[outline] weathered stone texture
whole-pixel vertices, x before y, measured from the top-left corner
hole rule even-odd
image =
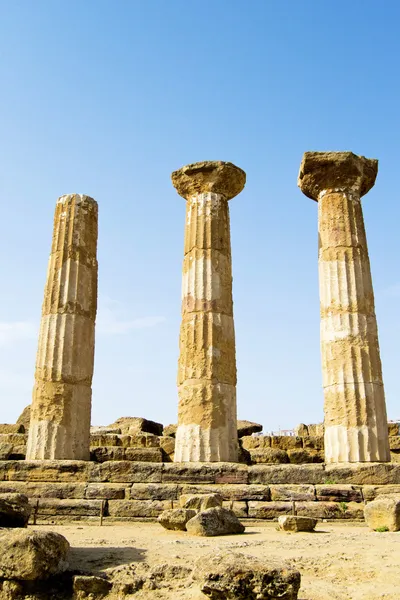
[[[377,161],[354,155],[350,152],[306,152],[301,165],[298,183],[304,194],[318,201],[319,227],[319,254],[321,333],[321,349],[325,406],[325,463],[390,461],[387,420],[372,283],[365,230],[360,199],[374,184],[377,172]]]
[[[279,516],[278,520],[279,526],[283,531],[298,532],[304,531],[308,532],[313,531],[316,525],[317,520],[309,517],[288,515]]]
[[[186,200],[186,220],[182,291],[182,319],[180,335],[180,355],[178,367],[178,390],[179,394],[178,425],[174,460],[178,462],[207,461],[238,461],[237,437],[235,338],[233,316],[231,258],[228,200],[242,191],[245,181],[245,173],[230,163],[216,162],[206,162],[186,166],[172,174],[172,181],[177,190]]]
[[[375,530],[379,528],[385,528],[390,531],[400,531],[400,495],[393,494],[395,495],[383,496],[365,505],[364,514],[367,525],[372,529]]]
[[[87,195],[71,194],[59,198],[56,206],[52,247],[48,268],[40,329],[27,452],[27,459],[89,459],[89,441],[91,406],[91,387],[94,358],[94,333],[97,304],[97,266],[96,251],[97,245],[98,211],[97,203]]]

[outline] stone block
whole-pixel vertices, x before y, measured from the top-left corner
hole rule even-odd
[[[129,461],[112,461],[99,464],[94,464],[90,474],[89,482],[98,483],[161,483],[163,466],[161,463],[145,463]]]
[[[278,517],[278,521],[280,529],[284,531],[295,532],[309,532],[313,531],[317,523],[317,520],[312,518],[303,516],[285,515]]]
[[[270,490],[268,486],[264,485],[227,484],[219,485],[195,485],[188,484],[179,487],[181,494],[187,494],[218,493],[225,501],[242,501],[251,500],[266,501],[270,500]]]
[[[164,511],[158,516],[158,521],[165,529],[170,530],[175,530],[186,531],[186,523],[197,514],[196,510],[183,508],[176,508]]]
[[[281,450],[287,450],[298,449],[302,448],[302,438],[295,436],[271,436],[271,447]]]
[[[305,464],[318,463],[318,462],[322,463],[324,459],[323,453],[321,452],[309,449],[294,449],[292,450],[288,450],[288,454],[290,463],[295,464]]]
[[[400,435],[400,423],[398,422],[389,422],[388,425],[388,435],[391,437]]]
[[[125,460],[138,462],[163,463],[163,457],[162,452],[160,448],[125,448]]]
[[[310,449],[319,451],[323,451],[324,449],[324,437],[322,436],[307,436],[302,438],[303,448],[306,449]]]
[[[108,513],[110,517],[137,517],[150,518],[158,517],[162,512],[173,508],[172,501],[168,500],[110,500],[108,503]]]
[[[88,461],[56,460],[37,460],[33,461],[8,461],[0,462],[0,473],[3,466],[4,474],[3,479],[7,481],[31,481],[54,482],[83,482],[88,481],[92,470],[96,465],[94,465]]]
[[[124,499],[129,496],[129,484],[119,483],[121,484],[111,483],[89,483],[86,489],[85,498],[90,499]]]
[[[182,508],[191,509],[198,511],[202,511],[211,508],[215,507],[222,506],[222,498],[219,494],[214,493],[210,494],[185,494],[181,495],[179,499],[179,503]]]
[[[141,434],[128,435],[124,435],[120,436],[121,444],[122,446],[127,447],[137,448],[141,447],[146,448],[160,448],[160,436],[150,433],[139,433]]]
[[[94,447],[111,447],[115,446],[116,447],[121,445],[119,442],[119,436],[115,434],[101,432],[97,433],[91,433],[90,438],[90,443],[91,449]]]
[[[121,432],[122,433],[120,428],[115,428],[104,426],[91,426],[90,429],[90,433],[91,435],[102,434],[114,434],[121,435]]]
[[[390,450],[393,451],[399,451],[400,449],[400,436],[398,435],[396,436],[390,436],[389,439]]]
[[[249,501],[248,504],[248,517],[258,519],[273,519],[283,514],[292,514],[292,502],[272,502]]]
[[[279,485],[270,485],[271,499],[273,501],[315,501],[315,489],[313,485],[308,485],[304,484],[300,485],[288,485],[283,484]]]
[[[338,483],[349,483],[357,485],[364,485],[369,484],[373,485],[396,484],[400,484],[400,464],[392,463],[352,463],[344,465],[326,465],[325,470],[325,477]]]
[[[325,485],[315,485],[316,493],[316,497],[318,501],[339,502],[363,502],[363,496],[361,491],[361,487],[348,484],[327,484]]]
[[[240,522],[234,513],[230,510],[220,507],[213,507],[198,513],[186,523],[186,529],[190,535],[203,536],[207,537],[214,536],[236,534],[244,533],[245,528]]]
[[[400,530],[400,495],[392,495],[388,496],[383,496],[365,505],[364,512],[365,520],[369,528],[373,530],[376,530],[380,528],[385,528],[390,531],[394,532]]]
[[[359,519],[363,519],[363,511],[364,505],[356,502],[323,502],[296,502],[295,506],[297,515],[310,517],[318,519],[345,519],[350,520]]]
[[[250,449],[249,451],[252,464],[281,464],[288,463],[289,461],[288,453],[284,450],[280,450],[275,448],[266,448],[262,449],[261,448],[257,449]]]
[[[400,485],[392,485],[389,484],[385,485],[378,486],[370,485],[363,485],[362,490],[363,497],[365,501],[369,502],[383,495],[400,494]]]
[[[323,422],[318,424],[310,424],[307,426],[308,430],[308,435],[312,437],[315,437],[324,436],[324,426]]]
[[[24,428],[23,424],[20,424],[16,423],[18,424],[0,424],[0,435],[5,434],[24,434],[25,432],[25,426]]]
[[[25,432],[28,432],[30,424],[31,412],[31,407],[29,404],[28,406],[24,408],[24,409],[18,418],[16,423],[20,425],[23,425],[24,427]]]
[[[92,445],[90,448],[90,460],[96,462],[101,463],[111,461],[121,461],[125,460],[125,453],[126,449],[122,447],[116,446],[101,446],[97,447]]]
[[[391,451],[390,454],[391,462],[398,463],[400,462],[400,452],[396,451],[395,452]]]
[[[238,420],[237,422],[238,438],[241,438],[245,436],[251,436],[253,432],[254,433],[258,433],[262,431],[263,427],[262,425],[252,422],[244,420]]]
[[[219,485],[224,484],[248,484],[248,469],[247,465],[240,464],[236,463],[231,463],[214,463],[215,475],[215,484]]]
[[[0,460],[4,461],[10,459],[11,454],[13,453],[14,447],[12,444],[0,443]]]
[[[162,480],[163,483],[177,483],[181,484],[188,483],[215,483],[216,468],[210,463],[167,463],[163,465]]]
[[[227,509],[232,511],[239,519],[248,517],[248,511],[247,502],[243,501],[223,501],[223,502],[222,506]]]
[[[135,435],[142,432],[155,434],[155,435],[159,436],[163,435],[163,425],[159,423],[149,420],[143,418],[133,417],[121,417],[114,423],[108,426],[114,428],[119,428],[123,434]]]
[[[25,460],[26,454],[26,445],[14,445],[14,447],[13,445],[10,454],[9,452],[8,460]]]
[[[307,425],[303,424],[300,424],[295,427],[295,435],[299,437],[305,437],[309,435]]]
[[[159,438],[160,446],[165,453],[169,456],[173,455],[175,450],[175,438],[170,436],[163,436]]]
[[[99,600],[105,597],[107,597],[112,588],[112,582],[108,581],[104,576],[84,575],[75,575],[73,578],[73,600],[95,599]]]
[[[38,500],[32,500],[33,506],[37,506],[37,515],[74,516],[80,516],[84,517],[95,516],[100,516],[101,512],[102,500],[72,499],[68,499],[62,500],[50,498],[41,498]]]
[[[29,498],[44,498],[67,499],[79,499],[85,497],[86,483],[66,483],[44,482],[11,481],[13,482],[0,482],[0,493],[14,492],[26,494]]]
[[[179,492],[178,484],[139,483],[134,483],[130,489],[130,498],[136,500],[178,500]]]
[[[32,510],[27,496],[23,494],[16,493],[0,494],[0,528],[5,528],[26,527]]]
[[[243,436],[240,441],[243,448],[247,450],[258,449],[263,449],[271,447],[271,437],[266,435],[262,435],[258,436]]]
[[[163,430],[163,436],[170,436],[175,438],[176,433],[177,429],[177,424],[171,424],[166,426],[165,426]]]
[[[323,483],[327,476],[326,475],[323,465],[316,464],[298,465],[287,464],[283,465],[256,465],[249,467],[249,484],[261,484],[265,485],[272,484],[300,484],[304,483],[313,484]]]
[[[4,433],[0,434],[0,443],[4,443],[11,444],[14,446],[26,446],[27,438],[28,436],[24,433]]]

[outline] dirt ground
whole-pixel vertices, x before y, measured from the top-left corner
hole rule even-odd
[[[301,572],[302,582],[298,600],[400,600],[400,533],[383,533],[371,532],[364,524],[318,523],[315,533],[284,533],[276,530],[276,523],[250,523],[243,535],[212,538],[202,538],[190,537],[184,532],[165,531],[156,523],[140,523],[136,522],[102,526],[82,525],[48,526],[40,527],[59,532],[68,539],[72,547],[71,567],[96,571],[129,563],[168,564],[190,567],[201,556],[221,550],[228,549],[269,560],[283,560]],[[147,597],[180,600],[204,600],[205,596],[195,586],[185,589],[180,589],[149,592],[142,596],[143,591],[131,596],[133,600]]]

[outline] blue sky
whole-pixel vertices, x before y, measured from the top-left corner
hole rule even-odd
[[[2,287],[0,298],[0,422],[12,422],[30,401],[39,323],[55,203],[59,195],[75,192],[91,195],[99,202],[99,305],[93,397],[93,424],[108,424],[120,416],[143,416],[166,423],[176,422],[177,402],[176,381],[185,205],[170,183],[170,173],[185,164],[201,160],[229,160],[247,172],[246,189],[230,203],[237,347],[239,417],[262,422],[266,431],[292,427],[301,422],[319,422],[323,416],[319,340],[319,312],[317,258],[317,205],[300,193],[295,183],[302,155],[305,150],[349,150],[380,160],[376,185],[363,201],[371,261],[389,418],[399,418],[400,253],[398,183],[400,82],[399,78],[400,4],[395,0],[377,1],[202,0],[108,0],[0,0],[0,268]]]

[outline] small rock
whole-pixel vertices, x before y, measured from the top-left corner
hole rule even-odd
[[[302,516],[286,515],[278,517],[278,521],[280,529],[286,531],[296,532],[305,531],[313,531],[317,523],[317,520],[309,517]]]
[[[26,527],[32,510],[26,495],[14,493],[0,494],[0,527],[7,527],[11,528],[18,527]]]
[[[381,496],[367,504],[364,509],[364,514],[365,520],[369,528],[373,530],[380,528],[386,528],[392,532],[400,530],[400,494],[392,494],[394,495]]]
[[[179,499],[180,507],[188,509],[193,509],[199,511],[203,511],[213,507],[221,507],[223,501],[222,497],[218,494],[182,494]]]
[[[161,513],[158,518],[158,522],[166,529],[171,530],[177,530],[186,531],[186,523],[196,515],[196,510],[189,509],[183,508],[174,509],[166,510]]]
[[[190,534],[200,536],[213,536],[235,534],[243,533],[245,528],[231,510],[220,507],[215,507],[200,512],[186,523],[186,529]]]
[[[27,581],[46,579],[65,570],[69,566],[66,561],[70,546],[67,540],[61,535],[55,532],[20,529],[0,531],[0,578],[6,579]]]
[[[74,576],[73,583],[73,600],[82,600],[91,598],[95,598],[98,600],[105,597],[110,591],[112,587],[112,583],[103,577],[95,576],[79,576]]]
[[[275,564],[268,560],[261,560],[238,553],[231,552],[225,553],[214,553],[198,560],[193,573],[193,578],[199,582],[202,593],[213,600],[248,600],[252,599],[265,600],[297,600],[301,577],[299,572],[282,564]]]

